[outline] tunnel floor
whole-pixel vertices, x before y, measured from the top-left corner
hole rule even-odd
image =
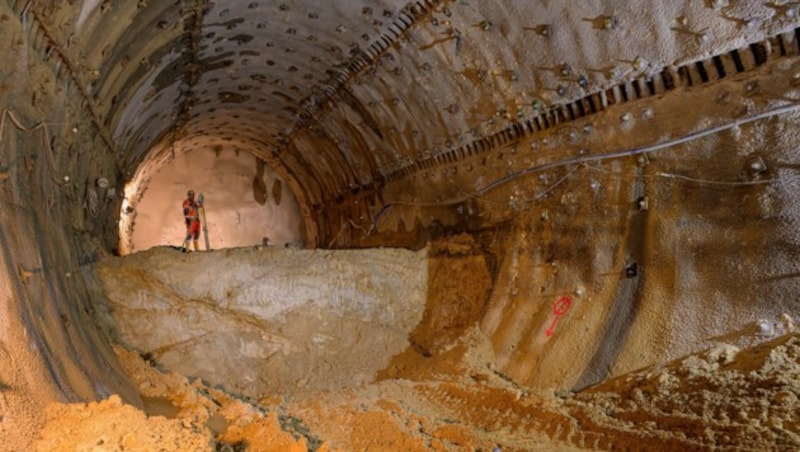
[[[116,336],[114,349],[145,403],[143,411],[113,396],[100,402],[51,405],[36,450],[484,450],[658,450],[739,448],[788,450],[800,447],[800,418],[796,409],[800,395],[800,336],[787,316],[783,334],[746,349],[722,343],[709,350],[628,373],[577,392],[519,385],[496,369],[491,341],[468,316],[446,325],[438,316],[453,319],[447,305],[448,286],[436,282],[435,268],[431,268],[431,250],[304,251],[251,247],[185,255],[165,247],[97,264],[109,294],[108,320]],[[201,351],[183,353],[183,360],[198,363],[195,369],[178,373],[182,360],[168,358],[167,348],[143,342],[160,328],[142,329],[140,338],[121,324],[129,313],[129,328],[159,322],[147,311],[161,312],[179,330],[176,312],[193,322],[196,332],[211,325],[216,336],[210,341],[195,340]],[[255,290],[264,301],[271,298],[257,281],[272,285],[288,274],[327,290],[326,294],[292,289],[296,299],[283,301],[304,313],[304,317],[282,311],[269,313],[233,294]],[[277,355],[265,358],[251,352],[252,361],[226,361],[222,359],[258,349],[256,340],[245,335],[229,342],[225,318],[235,316],[234,325],[251,325],[265,330],[265,342],[274,344],[276,335],[288,341]],[[485,290],[481,267],[463,258],[457,266],[468,281],[461,294]],[[258,390],[245,384],[248,372],[263,364],[264,375]],[[162,338],[178,349],[190,342]],[[219,305],[210,318],[202,303]],[[229,300],[227,314],[213,297]],[[385,314],[400,301],[405,302],[392,317]],[[348,301],[342,287],[357,287]],[[229,276],[216,271],[218,265],[231,268]],[[372,278],[361,271],[366,266],[377,270]],[[351,303],[384,293],[359,306]],[[346,322],[333,329],[331,317]],[[327,282],[319,280],[329,274],[340,275]],[[339,344],[335,347],[320,339],[324,336]],[[327,365],[324,352],[332,353],[333,361]],[[406,289],[386,285],[399,280]],[[368,327],[385,330],[381,337]],[[255,265],[266,258],[271,265]],[[185,294],[181,286],[195,286]],[[293,327],[303,334],[290,335]]]

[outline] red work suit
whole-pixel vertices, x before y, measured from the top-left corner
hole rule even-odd
[[[196,241],[199,237],[201,229],[201,224],[198,209],[199,207],[193,198],[189,198],[183,201],[183,211],[185,219],[187,233],[186,234],[186,240],[192,239]]]

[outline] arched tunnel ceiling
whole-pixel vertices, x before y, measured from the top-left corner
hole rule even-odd
[[[405,177],[413,164],[490,136],[539,113],[544,108],[561,105],[617,85],[728,51],[795,27],[798,8],[791,3],[737,2],[722,0],[666,2],[638,0],[621,4],[612,0],[575,3],[518,0],[502,2],[454,1],[289,1],[182,0],[177,2],[88,0],[60,8],[32,5],[35,19],[48,29],[49,38],[72,68],[76,82],[85,84],[86,97],[123,164],[129,168],[168,151],[229,145],[254,153],[269,162],[290,183],[303,207],[318,206],[352,192],[381,185],[388,178]],[[86,67],[75,68],[75,61],[86,61]]]

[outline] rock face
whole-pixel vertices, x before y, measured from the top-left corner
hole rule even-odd
[[[270,245],[281,246],[288,244],[295,247],[301,241],[300,232],[301,220],[297,204],[291,192],[282,194],[282,182],[259,160],[250,154],[236,152],[228,149],[216,152],[209,150],[199,150],[178,155],[161,169],[149,182],[146,190],[153,196],[145,196],[136,207],[136,223],[130,240],[132,251],[140,251],[156,246],[179,245],[185,238],[185,227],[181,209],[182,202],[189,188],[204,194],[207,230],[211,249],[259,245],[266,240]],[[205,249],[205,237],[201,235],[200,242],[201,249]]]
[[[109,310],[119,340],[173,371],[204,380],[234,392],[256,397],[269,393],[290,393],[298,389],[336,389],[370,383],[377,371],[387,366],[392,357],[407,348],[409,335],[422,318],[425,309],[427,280],[426,253],[400,250],[360,251],[310,251],[259,247],[184,254],[169,248],[156,248],[122,258],[105,260],[96,267],[109,297]]]

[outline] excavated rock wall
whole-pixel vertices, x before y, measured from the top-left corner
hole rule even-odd
[[[166,248],[156,248],[124,257],[100,261],[97,270],[108,297],[110,318],[119,341],[169,369],[253,397],[317,390],[331,390],[357,386],[372,382],[376,373],[388,365],[392,357],[409,347],[408,336],[420,322],[425,311],[429,272],[426,251],[413,252],[408,250],[316,251],[258,247],[185,254]]]

